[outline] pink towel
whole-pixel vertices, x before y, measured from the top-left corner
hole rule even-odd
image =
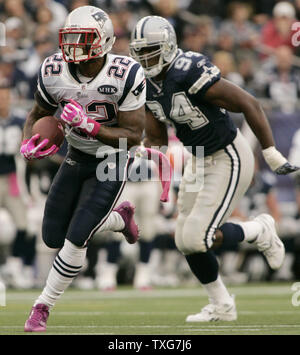
[[[160,201],[165,202],[169,201],[169,192],[172,175],[172,167],[168,159],[165,154],[164,154],[158,150],[149,148],[144,148],[147,152],[148,156],[148,160],[149,159],[153,160],[156,164],[158,168],[159,173],[159,177],[162,185],[163,191],[160,198]]]
[[[12,173],[8,175],[9,192],[10,196],[17,197],[20,195],[20,192],[17,180],[17,176],[16,173]]]

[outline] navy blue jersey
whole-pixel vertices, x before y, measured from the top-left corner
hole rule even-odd
[[[203,146],[205,156],[209,155],[225,147],[233,141],[237,134],[237,130],[233,122],[225,109],[216,106],[209,103],[204,100],[204,95],[208,89],[210,87],[221,78],[220,70],[209,61],[208,58],[201,54],[189,51],[184,53],[182,50],[178,50],[177,56],[171,64],[162,83],[155,82],[153,79],[147,79],[147,96],[146,100],[147,108],[150,109],[154,116],[161,121],[170,123],[175,127],[176,135],[187,148],[195,155],[197,146]]]
[[[7,119],[0,119],[0,175],[8,174],[16,171],[15,158],[14,160],[15,155],[19,152],[23,126],[26,120],[13,115]]]

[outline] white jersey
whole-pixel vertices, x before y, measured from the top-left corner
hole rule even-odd
[[[37,92],[35,96],[39,104],[46,109],[62,108],[66,104],[72,99],[79,103],[89,117],[107,126],[118,126],[117,115],[118,111],[130,111],[138,109],[144,105],[146,93],[145,86],[145,79],[143,69],[136,61],[129,57],[110,54],[106,54],[106,61],[103,67],[96,77],[86,82],[80,81],[77,70],[77,65],[73,63],[66,63],[63,59],[61,53],[57,53],[45,59],[41,67],[39,73]],[[79,130],[74,128],[66,127],[66,138],[69,144],[75,148],[91,155],[96,155],[98,149],[102,147],[101,151],[102,155],[106,152],[108,153],[118,150],[110,148],[105,149],[106,145],[100,141],[86,135]]]

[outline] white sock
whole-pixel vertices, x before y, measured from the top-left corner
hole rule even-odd
[[[122,231],[125,227],[125,223],[123,219],[119,213],[115,211],[112,211],[107,219],[104,223],[98,230],[98,232],[109,231],[113,231],[117,232],[118,231]]]
[[[202,285],[207,292],[209,299],[210,303],[215,304],[223,304],[232,303],[232,298],[222,280],[220,276],[220,274],[217,279],[213,282],[206,284],[202,284]]]
[[[71,283],[75,276],[77,276],[83,266],[86,255],[87,248],[82,248],[78,247],[66,239],[63,247],[58,254],[55,259],[52,267],[47,278],[46,285],[41,294],[35,302],[34,306],[40,303],[45,304],[49,307],[53,307],[55,303],[60,297]]]
[[[245,238],[244,240],[248,242],[253,242],[257,237],[263,230],[263,228],[261,224],[259,222],[255,221],[248,221],[246,222],[239,222],[236,224],[240,225],[244,232]]]

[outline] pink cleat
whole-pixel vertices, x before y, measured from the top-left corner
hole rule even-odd
[[[32,307],[32,310],[28,319],[25,324],[24,331],[27,332],[41,332],[46,331],[46,324],[49,314],[49,307],[43,304],[37,304],[36,306]]]
[[[139,238],[139,234],[138,227],[134,220],[134,206],[128,201],[124,201],[126,202],[121,203],[118,207],[114,209],[114,211],[120,214],[125,223],[125,228],[121,231],[129,244],[132,244],[136,243]]]

